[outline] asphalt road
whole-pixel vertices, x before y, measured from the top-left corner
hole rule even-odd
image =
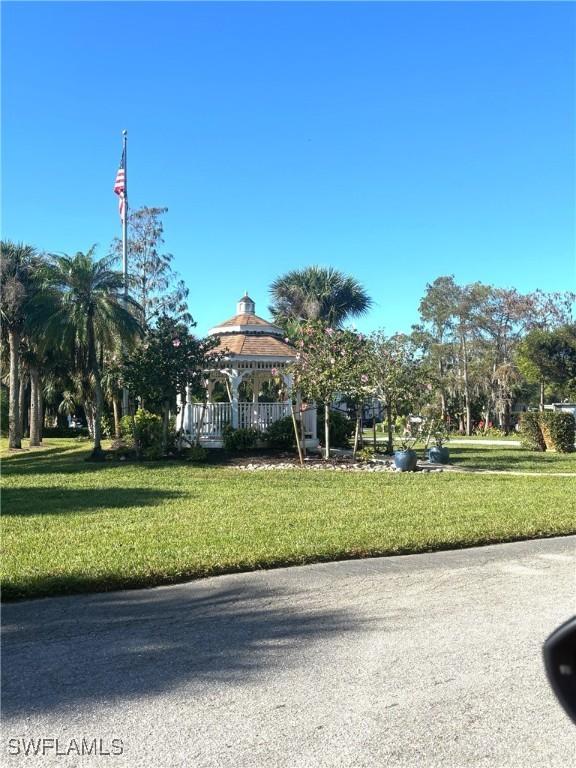
[[[576,729],[556,703],[545,680],[541,659],[541,643],[554,627],[576,612],[575,536],[425,555],[354,561],[221,577],[172,587],[26,602],[3,607],[3,729],[0,758],[3,765],[222,768],[408,767],[561,768],[576,764]],[[123,754],[77,756],[82,749]],[[25,757],[33,739],[39,755]]]

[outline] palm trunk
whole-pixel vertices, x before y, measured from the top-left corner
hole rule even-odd
[[[38,447],[40,443],[39,402],[39,374],[37,366],[30,366],[30,447]]]
[[[115,439],[119,441],[121,437],[120,416],[120,411],[118,399],[114,394],[112,398],[113,411],[114,425],[114,429]]]
[[[45,416],[45,405],[43,392],[41,385],[38,390],[38,427],[39,441],[41,445],[43,441],[44,418]]]
[[[19,375],[19,355],[20,333],[13,329],[9,331],[10,363],[9,384],[9,449],[17,449],[21,448],[21,435],[19,401],[20,388]]]
[[[101,445],[101,418],[103,410],[104,399],[101,385],[100,370],[98,362],[94,329],[94,319],[90,314],[87,320],[87,335],[88,357],[89,368],[92,374],[94,381],[95,404],[94,411],[93,437],[94,443],[90,459],[99,459],[103,458],[103,453]]]
[[[26,394],[27,386],[26,375],[24,371],[20,371],[18,394],[19,422],[19,429],[20,437],[23,438],[25,434],[25,427],[26,421],[25,417],[27,412],[26,405]]]
[[[325,412],[325,458],[327,461],[330,457],[329,429],[329,420],[330,408],[329,404],[325,404],[324,408]]]

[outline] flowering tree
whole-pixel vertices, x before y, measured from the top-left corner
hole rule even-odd
[[[306,398],[320,403],[324,406],[325,446],[325,458],[329,459],[330,453],[329,427],[331,402],[344,397],[355,398],[369,382],[369,374],[361,370],[363,361],[365,361],[367,344],[363,336],[347,329],[335,329],[319,321],[299,325],[294,331],[293,341],[297,349],[296,360],[291,369],[295,386]]]
[[[186,398],[186,387],[190,386],[197,395],[204,392],[205,370],[217,362],[213,347],[219,343],[217,339],[197,339],[190,331],[187,325],[165,315],[158,319],[156,326],[147,331],[143,344],[125,359],[123,367],[123,378],[130,391],[139,396],[149,409],[161,410],[163,421],[162,448],[166,453],[168,440],[169,410],[177,395],[181,395],[183,408]]]
[[[388,337],[381,331],[377,331],[369,337],[368,373],[370,386],[374,397],[384,404],[387,416],[388,436],[387,452],[393,453],[393,438],[392,419],[393,413],[403,406],[407,407],[412,403],[419,399],[422,386],[419,362],[416,356],[416,346],[411,338],[403,334],[398,334]]]

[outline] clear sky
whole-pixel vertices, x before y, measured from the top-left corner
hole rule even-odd
[[[3,3],[2,13],[2,236],[54,251],[75,252],[98,242],[101,256],[120,229],[113,183],[120,156],[122,128],[129,130],[129,186],[131,206],[166,205],[166,249],[175,255],[175,266],[190,287],[190,307],[201,333],[234,313],[236,299],[247,289],[265,316],[270,282],[284,271],[316,263],[338,267],[363,281],[376,307],[358,326],[363,329],[409,330],[427,282],[452,272],[460,283],[479,280],[526,291],[575,289],[575,68],[576,6],[572,3],[388,3],[111,3]]]

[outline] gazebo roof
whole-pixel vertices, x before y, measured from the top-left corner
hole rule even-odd
[[[247,358],[262,357],[270,357],[293,358],[295,354],[294,348],[284,340],[284,333],[281,328],[255,314],[255,303],[247,294],[237,303],[237,314],[209,330],[208,335],[220,337],[219,350],[225,350],[230,356]]]

